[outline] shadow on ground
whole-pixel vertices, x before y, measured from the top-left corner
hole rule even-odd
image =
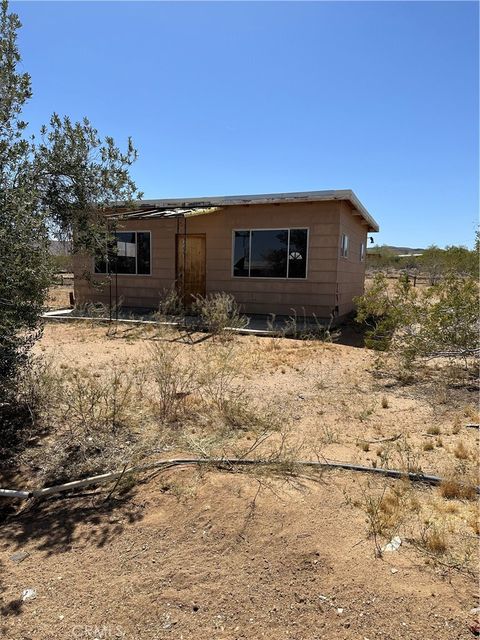
[[[73,545],[95,545],[100,548],[111,542],[117,536],[122,534],[126,525],[139,521],[143,518],[143,505],[134,502],[132,491],[105,500],[106,492],[95,492],[81,497],[64,495],[60,497],[31,502],[15,515],[9,515],[0,528],[0,538],[4,544],[13,544],[16,549],[34,546],[38,551],[42,551],[49,555],[70,551]]]

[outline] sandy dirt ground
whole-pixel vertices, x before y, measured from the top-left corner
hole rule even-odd
[[[399,483],[338,471],[291,478],[245,474],[237,470],[203,470],[185,468],[154,475],[105,503],[105,493],[28,505],[0,528],[0,565],[2,572],[2,635],[11,639],[124,638],[131,640],[177,639],[418,640],[472,639],[470,610],[478,605],[477,581],[466,557],[468,544],[475,555],[478,539],[478,505],[472,500],[444,500],[437,489],[419,484],[406,489],[410,507],[399,550],[375,557],[373,541],[367,537],[367,515],[361,503],[367,489],[375,495],[395,491]],[[281,406],[293,424],[295,442],[302,445],[303,454],[380,466],[382,459],[397,467],[407,455],[425,472],[447,475],[459,462],[455,452],[460,440],[469,455],[463,461],[466,472],[475,473],[478,453],[478,431],[464,426],[478,419],[475,391],[441,388],[430,378],[410,386],[395,385],[390,378],[375,375],[375,354],[357,346],[254,337],[237,337],[234,346],[242,353],[248,387],[260,398]],[[105,328],[88,324],[50,324],[36,350],[50,357],[60,366],[89,367],[101,372],[113,362],[138,363],[146,359],[153,334],[124,328],[109,337]],[[422,549],[411,531],[420,529],[426,516],[448,530],[449,554],[436,557]],[[205,341],[183,347],[191,361],[207,346]],[[26,588],[36,589],[36,598],[23,603],[21,593]],[[17,564],[11,556],[18,550],[30,554]]]

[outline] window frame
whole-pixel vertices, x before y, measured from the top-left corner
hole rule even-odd
[[[97,272],[95,269],[95,255],[92,259],[92,274],[96,276],[101,276],[116,275],[122,277],[152,277],[152,258],[153,254],[152,249],[152,231],[149,229],[145,229],[131,230],[123,229],[112,232],[114,235],[118,233],[131,233],[135,234],[135,245],[136,249],[135,262],[136,273],[119,273],[107,271],[103,272]],[[149,234],[150,257],[149,264],[149,273],[138,273],[138,253],[137,234],[140,233]]]
[[[232,229],[231,258],[231,277],[235,279],[256,280],[260,281],[267,280],[274,280],[285,281],[289,280],[296,281],[304,281],[308,279],[309,253],[309,246],[310,228],[305,226],[296,226],[292,227],[260,228],[236,228]],[[235,232],[249,232],[249,275],[251,268],[250,258],[251,256],[251,246],[252,232],[255,231],[288,231],[287,262],[287,274],[285,277],[277,276],[252,276],[248,275],[244,276],[238,276],[234,274],[235,242]],[[301,230],[307,230],[306,255],[306,263],[305,276],[299,278],[289,277],[289,266],[290,234],[291,230]]]
[[[350,258],[349,257],[349,253],[350,243],[349,235],[346,233],[342,232],[341,234],[340,251],[340,257],[346,259]],[[346,239],[346,248],[344,245],[344,239]]]
[[[366,249],[366,245],[365,241],[362,241],[360,244],[360,263],[365,262]]]

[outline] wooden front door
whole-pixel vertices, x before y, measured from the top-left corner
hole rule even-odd
[[[193,301],[193,296],[200,295],[204,296],[206,292],[206,243],[205,234],[177,234],[176,239],[176,277],[177,287],[180,295],[183,295],[183,301],[186,306],[190,306]]]

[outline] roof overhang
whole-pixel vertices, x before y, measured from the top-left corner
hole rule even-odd
[[[190,215],[199,215],[203,213],[211,213],[225,207],[290,203],[317,202],[340,200],[349,202],[352,208],[352,215],[361,217],[369,231],[375,232],[379,231],[379,225],[365,208],[352,190],[326,190],[318,191],[247,195],[202,197],[195,198],[155,199],[138,200],[134,204],[135,210],[131,212],[114,214],[108,217],[138,218],[161,217],[186,217]]]

